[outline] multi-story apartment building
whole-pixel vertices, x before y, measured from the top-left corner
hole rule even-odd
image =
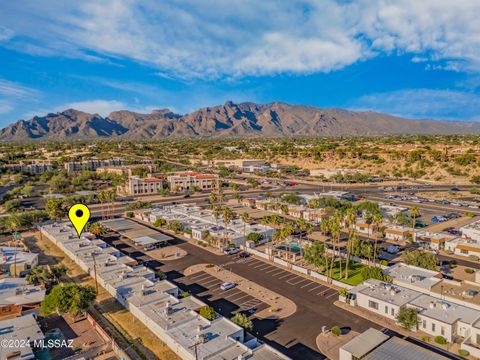
[[[7,171],[24,173],[29,174],[41,174],[45,172],[53,170],[53,164],[46,162],[35,162],[37,163],[25,164],[22,163],[18,164],[5,164],[0,166],[1,169]]]
[[[154,164],[154,161],[150,159],[146,159],[128,160],[116,158],[114,159],[107,159],[103,160],[97,159],[91,159],[83,161],[73,162],[68,162],[64,164],[64,168],[69,172],[73,172],[85,170],[94,171],[98,168],[103,167],[113,167],[126,165],[127,163],[142,164]]]
[[[218,175],[214,174],[201,173],[189,171],[190,172],[184,172],[176,173],[167,177],[167,180],[171,190],[188,190],[196,187],[202,190],[209,190],[213,189],[218,188]]]

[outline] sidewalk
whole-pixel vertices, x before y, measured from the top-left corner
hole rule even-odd
[[[184,272],[185,276],[191,275],[203,271],[218,278],[220,277],[224,282],[232,282],[237,284],[237,288],[248,294],[253,296],[270,306],[269,308],[261,311],[256,314],[257,317],[263,319],[278,319],[285,318],[296,312],[296,306],[294,302],[287,298],[261,286],[232,272],[216,266],[211,266],[208,264],[198,264],[187,268]]]

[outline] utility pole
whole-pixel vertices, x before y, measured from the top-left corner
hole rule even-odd
[[[97,277],[96,264],[95,253],[92,253],[93,264],[94,268],[94,277],[96,290],[97,296],[98,294],[98,284]]]

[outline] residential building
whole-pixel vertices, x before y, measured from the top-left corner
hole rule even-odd
[[[370,328],[340,347],[339,352],[339,360],[355,360],[359,359],[370,360],[400,360],[411,359],[434,360],[446,360],[448,358],[431,351],[428,349],[417,344],[395,336],[391,337],[376,329]]]
[[[32,269],[38,265],[38,254],[23,251],[23,248],[17,247],[10,247],[0,246],[0,272],[7,273],[15,277],[19,276],[23,276],[31,269]]]
[[[15,360],[22,360],[35,359],[34,348],[34,342],[40,343],[45,337],[37,323],[35,318],[32,314],[21,316],[6,320],[0,320],[0,344],[10,344],[13,346],[0,346],[0,359]]]
[[[7,277],[7,278],[0,279],[0,319],[20,316],[22,312],[39,308],[45,296],[45,289],[38,286],[28,284],[24,278]]]
[[[142,178],[138,176],[128,176],[125,186],[118,187],[118,191],[129,195],[137,195],[156,194],[164,188],[165,178],[159,177],[150,177]]]
[[[417,311],[418,325],[418,329],[432,336],[441,336],[450,342],[459,337],[465,340],[470,339],[473,327],[480,318],[480,310],[466,306],[447,300],[424,293],[425,289],[422,289],[422,292],[401,286],[387,283],[373,279],[369,279],[363,283],[349,290],[351,298],[349,301],[350,305],[362,307],[372,312],[390,319],[395,320],[399,310],[403,307],[415,308]]]
[[[368,235],[372,235],[374,232],[375,226],[373,223],[371,224],[366,223],[363,219],[357,219],[357,221],[355,225],[355,229],[360,233]]]
[[[472,223],[471,223],[460,228],[461,233],[462,231],[462,236],[468,239],[471,239],[480,242],[480,221],[476,221]]]
[[[209,190],[213,189],[218,188],[218,175],[214,174],[201,173],[189,171],[190,172],[182,172],[176,173],[167,177],[167,180],[171,190],[189,190],[193,188],[198,188],[202,190]]]
[[[418,231],[416,230],[414,234],[414,242],[418,243],[424,247],[437,250],[445,248],[445,244],[455,239],[457,237],[451,234],[432,232],[422,230]]]
[[[440,272],[426,269],[402,263],[398,263],[385,269],[384,273],[392,277],[394,284],[425,293],[429,293],[432,288],[437,284],[442,281],[442,278]]]
[[[392,205],[386,204],[382,202],[379,202],[378,204],[381,211],[385,219],[386,218],[391,218],[401,213],[403,213],[408,216],[409,210],[407,207],[404,207],[396,205]]]
[[[65,163],[64,167],[67,172],[75,172],[85,170],[94,171],[101,167],[114,167],[123,166],[128,163],[139,164],[148,164],[153,165],[154,161],[151,159],[140,159],[128,160],[116,158],[114,159],[91,159],[82,161],[70,162]]]
[[[456,238],[452,240],[445,243],[445,250],[453,252],[457,255],[466,256],[473,256],[480,257],[480,243],[472,239]]]
[[[15,172],[19,172],[29,174],[41,174],[45,172],[53,170],[53,165],[48,162],[37,162],[33,163],[27,164],[22,163],[18,164],[6,164],[0,165],[0,169],[7,171]]]
[[[144,169],[150,174],[154,172],[156,168],[154,164],[137,164],[135,165],[112,166],[108,166],[98,167],[96,170],[97,173],[109,173],[117,175],[123,175],[132,176],[134,170],[140,168]]]
[[[408,238],[411,234],[411,228],[403,226],[388,225],[384,231],[385,237],[386,239],[396,241],[403,241],[408,239]]]
[[[162,341],[166,343],[180,358],[188,360],[227,359],[261,360],[265,359],[288,360],[289,358],[253,337],[245,337],[243,329],[229,320],[217,314],[216,318],[210,321],[199,315],[198,310],[206,304],[193,296],[180,298],[178,287],[166,280],[157,280],[154,271],[144,266],[131,264],[131,258],[88,233],[84,234],[79,238],[72,227],[66,223],[56,223],[40,227],[41,234],[54,243],[86,272],[97,279],[98,283],[104,288]]]

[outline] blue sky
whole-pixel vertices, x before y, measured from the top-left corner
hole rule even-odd
[[[345,1],[323,0],[283,1],[263,0],[222,1],[206,0],[160,1],[148,0],[88,0],[73,2],[16,0],[0,2],[0,127],[17,120],[71,108],[107,115],[111,111],[125,109],[144,112],[167,107],[179,113],[186,113],[201,107],[221,104],[228,100],[262,102],[279,101],[317,106],[379,111],[407,117],[480,121],[480,23],[477,18],[480,11],[480,2],[476,0],[395,0],[357,0]]]

